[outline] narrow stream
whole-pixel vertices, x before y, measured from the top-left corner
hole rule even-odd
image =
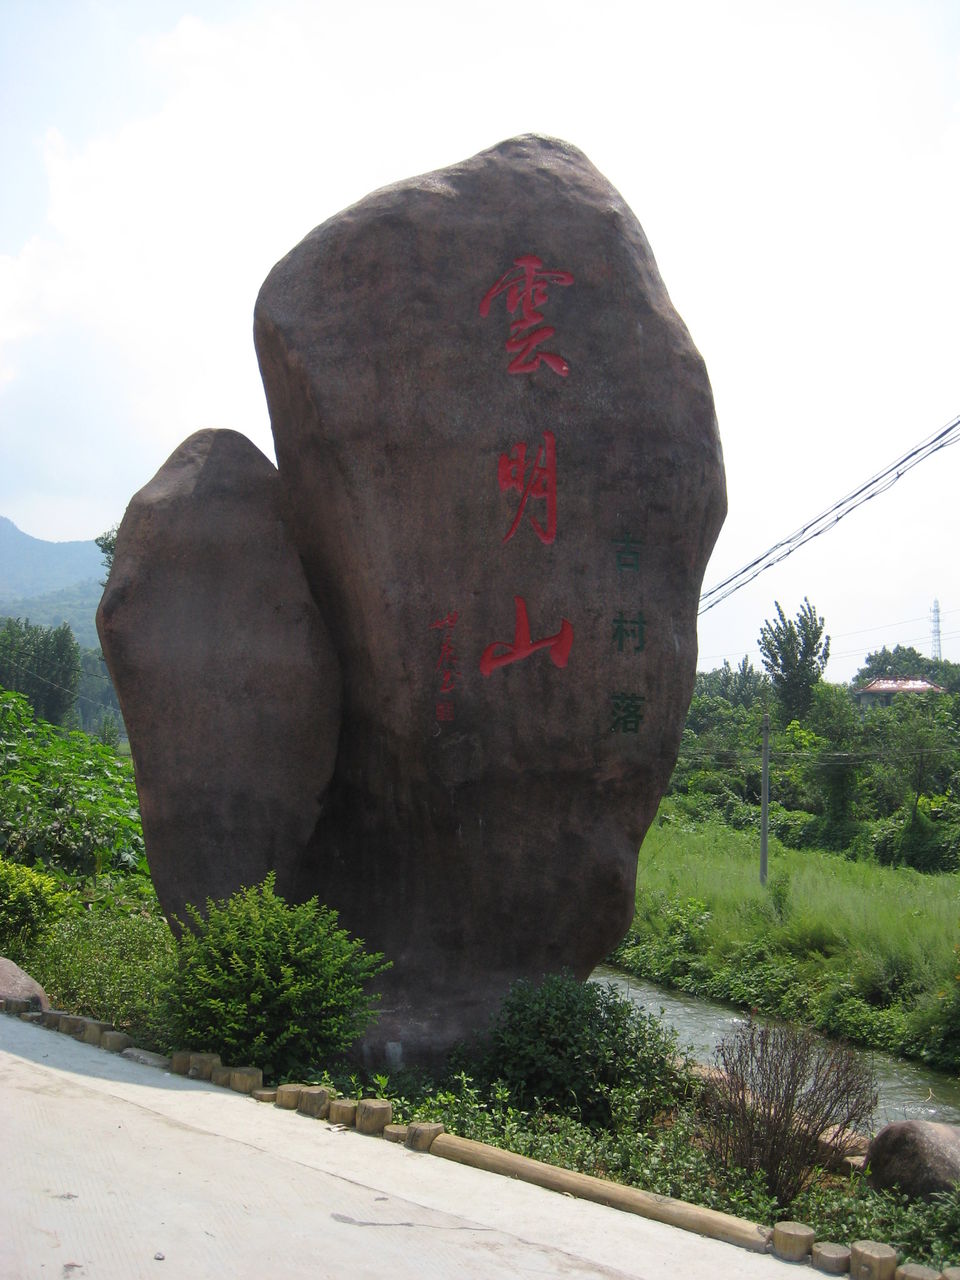
[[[677,1031],[680,1044],[699,1062],[709,1063],[720,1040],[745,1020],[745,1015],[735,1007],[664,989],[619,971],[602,966],[593,971],[592,980],[611,983],[647,1012],[661,1013],[665,1021]],[[875,1130],[892,1121],[916,1118],[960,1125],[960,1079],[933,1071],[919,1064],[864,1050],[873,1063],[878,1082],[879,1102],[874,1123]]]

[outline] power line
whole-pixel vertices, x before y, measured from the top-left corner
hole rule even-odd
[[[117,716],[117,708],[75,692],[68,688],[48,679],[33,671],[11,657],[5,655],[4,660],[24,674],[52,688],[70,695],[76,700],[84,702]],[[13,689],[9,692],[18,692]]]
[[[912,468],[941,449],[960,441],[960,415],[951,421],[813,519],[803,525],[788,537],[781,540],[711,589],[701,595],[699,615],[703,614],[810,541],[832,528],[844,517],[874,497],[885,492]]]
[[[833,645],[833,640],[849,636],[874,633],[879,630],[901,624],[879,624],[874,628],[867,628],[862,631],[835,634],[831,634],[831,660],[860,656],[866,657],[871,653],[878,653],[887,645],[866,644],[853,649],[837,650]],[[750,659],[756,656],[755,650],[749,649],[745,651],[739,651],[699,655],[699,662],[734,661],[738,662],[745,658]],[[928,637],[923,634],[899,638],[893,647],[916,647],[925,643]],[[942,632],[942,640],[949,641],[960,638],[960,631]],[[906,621],[922,621],[920,619]]]

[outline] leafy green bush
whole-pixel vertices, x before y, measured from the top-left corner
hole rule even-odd
[[[129,1032],[141,1047],[164,1050],[174,1047],[167,1035],[160,995],[169,978],[174,960],[174,939],[162,917],[148,912],[129,914],[99,910],[74,910],[57,921],[25,954],[25,967],[44,988],[54,1007],[113,1023],[118,1028]]]
[[[0,857],[0,953],[19,964],[28,949],[63,911],[65,900],[53,878],[39,871],[10,862]]]
[[[641,1188],[655,1194],[668,1195],[763,1222],[771,1221],[775,1206],[764,1187],[762,1175],[750,1175],[736,1169],[726,1172],[705,1152],[699,1138],[697,1117],[692,1107],[680,1106],[668,1124],[651,1126],[639,1133],[631,1123],[616,1131],[589,1127],[573,1116],[538,1106],[529,1111],[516,1108],[506,1085],[498,1080],[484,1090],[462,1071],[411,1106],[403,1099],[394,1105],[394,1117],[442,1122],[450,1132],[551,1164]],[[380,1095],[392,1096],[388,1080]]]
[[[177,942],[177,967],[166,993],[171,1032],[181,1047],[220,1052],[224,1061],[259,1066],[271,1079],[287,1075],[320,1059],[337,1057],[347,1051],[373,1018],[376,997],[369,989],[369,981],[389,967],[380,953],[368,953],[337,924],[337,914],[314,899],[291,906],[275,890],[273,872],[258,886],[242,889],[225,901],[208,900],[205,915],[188,906],[189,925]]]
[[[960,1264],[960,1184],[947,1192],[937,1193],[928,1200],[911,1200],[896,1190],[878,1191],[870,1187],[865,1177],[855,1174],[845,1183],[813,1184],[802,1192],[791,1206],[791,1215],[814,1228],[817,1238],[844,1241],[871,1239],[887,1242],[898,1250],[902,1262],[914,1262],[942,1269]]]
[[[610,1127],[615,1112],[628,1107],[634,1128],[676,1101],[685,1088],[688,1073],[678,1059],[675,1033],[654,1016],[646,1014],[608,984],[580,983],[569,974],[548,976],[539,986],[526,980],[514,983],[486,1036],[479,1058],[478,1073],[482,1081],[504,1081],[513,1103],[519,1107],[550,1106],[591,1126]]]
[[[702,975],[698,959],[707,949],[706,931],[711,916],[704,902],[696,898],[682,899],[675,895],[659,892],[646,896],[638,905],[637,916],[627,935],[612,954],[611,962],[654,981],[686,990],[696,990]]]
[[[819,821],[815,815],[801,810],[788,809],[777,803],[771,803],[769,807],[769,829],[785,846],[797,849],[814,847],[819,829]]]
[[[0,852],[10,860],[29,863],[37,861],[91,878],[113,867],[133,868],[143,860],[144,850],[138,803],[131,764],[81,732],[65,733],[35,718],[25,697],[0,690]]]

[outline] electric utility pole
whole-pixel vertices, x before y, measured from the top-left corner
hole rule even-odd
[[[768,843],[769,764],[769,714],[764,712],[762,722],[762,774],[761,797],[761,836],[760,859],[760,884],[765,886],[767,879]]]

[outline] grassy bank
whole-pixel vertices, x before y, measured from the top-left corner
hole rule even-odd
[[[755,833],[734,831],[718,822],[695,824],[683,819],[667,800],[647,836],[639,857],[636,917],[627,938],[611,959],[620,967],[652,981],[814,1026],[826,1033],[955,1071],[960,1070],[960,1003],[956,946],[960,936],[960,874],[924,875],[912,869],[849,861],[836,853],[790,849],[771,838],[767,886],[759,884],[759,843]]]

